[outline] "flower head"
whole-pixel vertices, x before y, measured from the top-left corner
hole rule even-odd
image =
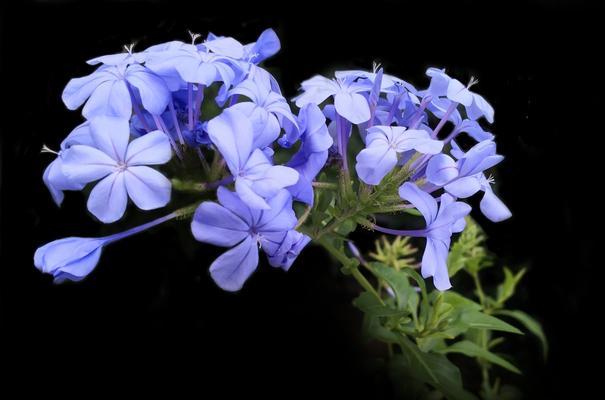
[[[358,154],[356,168],[358,174],[361,180],[367,184],[376,185],[394,168],[398,161],[398,154],[413,150],[425,154],[436,154],[440,152],[443,146],[443,142],[438,140],[431,139],[429,133],[423,130],[407,129],[404,127],[392,126],[375,126],[367,130],[366,143],[366,148]]]
[[[282,190],[267,201],[270,208],[266,210],[259,210],[249,207],[247,203],[236,194],[223,187],[219,187],[217,194],[219,204],[212,202],[203,202],[196,211],[191,226],[194,237],[199,241],[225,247],[233,247],[215,260],[210,267],[210,273],[216,284],[225,290],[232,291],[239,290],[257,267],[259,246],[271,257],[273,265],[288,269],[293,260],[304,245],[305,239],[289,232],[293,230],[297,221],[292,206],[292,199],[288,191]]]
[[[426,227],[414,235],[426,237],[426,244],[422,260],[421,274],[425,278],[432,276],[435,287],[439,290],[446,290],[451,287],[446,263],[452,234],[463,231],[465,224],[464,217],[470,213],[471,207],[464,203],[455,201],[453,197],[448,194],[442,194],[439,204],[432,196],[418,188],[415,184],[407,182],[399,188],[399,194],[401,198],[412,203],[425,219]]]
[[[129,143],[130,129],[126,119],[112,117],[99,117],[91,121],[90,126],[92,141],[91,145],[72,145],[62,156],[62,171],[73,182],[83,184],[101,179],[92,190],[87,203],[89,211],[103,222],[108,223],[118,220],[124,214],[129,197],[140,209],[147,210],[163,207],[170,199],[171,183],[160,172],[147,166],[163,164],[170,160],[172,152],[169,140],[162,131],[153,131],[138,138]]]
[[[283,188],[295,184],[298,179],[298,173],[293,169],[285,166],[273,165],[262,150],[254,147],[253,142],[254,134],[252,124],[246,116],[236,109],[230,108],[225,110],[218,116],[208,122],[207,130],[210,139],[220,152],[224,159],[235,181],[235,187],[238,194],[250,207],[269,210],[270,206],[266,199],[273,196]]]

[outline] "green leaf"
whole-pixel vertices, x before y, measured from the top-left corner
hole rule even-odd
[[[451,305],[456,309],[467,309],[479,311],[482,307],[481,305],[471,300],[466,297],[451,290],[442,293],[443,299],[445,302]]]
[[[519,329],[497,318],[479,311],[470,310],[466,311],[463,311],[460,316],[460,322],[469,328],[484,329],[507,332],[518,334],[524,334]]]
[[[530,316],[524,312],[519,310],[498,310],[496,314],[507,316],[515,319],[521,323],[525,328],[537,337],[538,337],[541,343],[544,357],[546,358],[548,354],[548,342],[540,323]]]
[[[376,276],[384,280],[391,288],[395,294],[398,306],[401,309],[407,309],[411,312],[416,312],[417,301],[410,301],[412,296],[417,294],[410,284],[408,279],[408,275],[401,271],[399,271],[384,264],[376,262],[371,262],[369,266]]]
[[[442,354],[432,353],[425,353],[420,350],[417,345],[404,336],[401,336],[399,342],[404,356],[401,360],[405,363],[406,369],[413,378],[429,384],[440,391],[450,400],[476,400],[475,396],[463,388],[460,370]]]
[[[522,269],[515,274],[514,275],[508,267],[504,267],[504,271],[505,277],[504,282],[498,286],[497,291],[497,301],[501,306],[507,300],[514,295],[516,287],[519,282],[526,272],[525,268]]]
[[[408,312],[395,309],[386,305],[381,304],[375,296],[368,292],[364,292],[353,301],[354,306],[358,308],[363,312],[368,315],[372,317],[404,316]]]
[[[497,355],[485,349],[470,341],[465,340],[457,342],[442,351],[442,353],[458,353],[463,354],[469,357],[475,357],[483,359],[493,364],[495,364],[515,373],[520,374],[520,370],[508,361]]]

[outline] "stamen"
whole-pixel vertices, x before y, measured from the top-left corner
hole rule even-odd
[[[477,79],[473,76],[471,76],[469,83],[467,85],[467,89],[468,89],[474,85],[479,83],[479,80]]]
[[[373,62],[373,73],[377,73],[377,72],[381,67],[382,66],[380,62],[374,61]]]
[[[192,45],[195,45],[195,41],[199,38],[201,37],[201,35],[197,33],[193,33],[192,31],[188,31],[189,34],[192,40]]]
[[[124,46],[125,51],[131,55],[132,55],[134,47],[136,44],[137,43],[133,42],[128,45],[124,45],[123,48]]]
[[[59,155],[59,152],[55,151],[51,149],[45,144],[43,144],[42,149],[41,147],[40,153],[49,153],[57,155]]]

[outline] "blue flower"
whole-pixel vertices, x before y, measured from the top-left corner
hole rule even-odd
[[[63,191],[70,190],[82,190],[85,184],[72,181],[63,171],[63,159],[64,151],[68,149],[73,145],[92,145],[92,139],[90,135],[89,122],[87,121],[74,129],[63,141],[60,146],[60,150],[57,154],[57,157],[48,165],[43,174],[43,180],[57,206],[60,206],[64,198]],[[45,147],[42,152],[54,152]]]
[[[133,98],[136,93],[140,98],[144,109],[154,115],[160,115],[166,108],[170,100],[170,92],[162,79],[147,68],[139,64],[123,65],[103,65],[90,75],[84,77],[71,79],[63,91],[62,98],[68,109],[74,110],[86,103],[81,113],[88,119],[98,116],[112,116],[128,118],[131,116],[133,107]]]
[[[128,46],[125,45],[124,48],[125,52],[108,55],[100,56],[86,61],[87,64],[92,65],[96,65],[101,64],[113,66],[135,64],[142,64],[146,61],[147,53],[143,52],[139,52],[137,53],[133,52],[134,43]]]
[[[240,83],[229,92],[229,96],[244,96],[251,101],[246,101],[240,102],[230,107],[241,112],[249,118],[253,125],[254,133],[254,147],[263,149],[273,143],[278,137],[283,124],[281,122],[285,117],[291,124],[296,125],[297,123],[285,98],[280,94],[272,91],[269,83],[261,79],[249,78]]]
[[[316,104],[308,104],[300,110],[298,117],[298,125],[302,140],[301,148],[292,158],[287,165],[296,170],[299,174],[299,179],[297,183],[287,188],[295,199],[313,206],[314,199],[312,184],[313,180],[321,170],[327,161],[328,155],[328,151],[333,144],[333,140],[328,131],[326,124],[326,118]]]
[[[255,148],[253,144],[254,134],[252,124],[248,118],[239,111],[230,108],[225,110],[218,116],[209,121],[207,127],[208,135],[223,157],[235,181],[235,188],[238,194],[250,207],[258,209],[268,209],[270,206],[265,199],[272,197],[283,188],[295,184],[298,179],[298,174],[294,169],[283,166],[274,166],[261,149]]]
[[[304,248],[311,241],[310,237],[295,230],[289,230],[278,245],[272,242],[265,246],[264,250],[268,255],[270,265],[280,268],[286,271],[288,271],[300,253]],[[276,247],[274,251],[271,247]]]
[[[178,212],[177,211],[126,231],[103,237],[95,238],[70,237],[53,241],[37,249],[34,255],[34,264],[41,272],[53,275],[55,283],[61,283],[67,280],[74,281],[79,281],[85,278],[95,268],[99,261],[103,247],[111,243],[133,235],[148,229],[172,219],[178,216]]]
[[[317,75],[301,83],[301,87],[304,92],[295,98],[296,104],[300,108],[309,103],[320,104],[333,95],[335,109],[338,114],[353,124],[359,124],[368,121],[371,116],[369,105],[365,97],[360,94],[362,92],[369,92],[372,88],[372,84],[368,79],[357,80],[352,77],[332,80],[319,75]]]
[[[255,64],[259,64],[266,59],[276,54],[280,50],[281,46],[279,38],[273,29],[265,29],[259,36],[256,42],[251,43],[244,46],[244,54],[243,58]]]
[[[233,247],[215,260],[210,267],[211,276],[220,288],[230,291],[238,291],[257,267],[259,245],[272,259],[272,265],[287,269],[304,244],[305,239],[289,232],[294,229],[297,220],[292,207],[292,199],[288,191],[282,189],[273,197],[268,200],[269,210],[259,210],[249,207],[246,201],[224,187],[218,187],[217,194],[219,204],[212,202],[204,202],[196,210],[191,226],[194,237],[199,241],[223,247]]]
[[[53,275],[55,283],[60,283],[66,280],[77,281],[84,279],[96,266],[100,258],[103,247],[107,242],[107,238],[92,238],[70,237],[51,242],[37,249],[34,255],[34,264],[41,272]]]
[[[472,120],[476,120],[482,116],[486,118],[488,122],[492,123],[494,118],[494,108],[480,95],[470,91],[469,87],[478,82],[472,78],[468,86],[463,85],[462,83],[446,74],[445,70],[441,70],[436,68],[428,68],[426,74],[431,78],[431,82],[427,92],[434,96],[434,103],[438,97],[445,97],[452,102],[461,104],[465,107],[468,117]]]
[[[467,198],[480,191],[484,191],[484,196],[480,204],[483,214],[495,223],[507,219],[512,215],[510,211],[493,192],[490,186],[494,179],[487,179],[483,172],[503,160],[503,156],[496,154],[496,144],[490,140],[486,140],[475,145],[468,152],[464,153],[459,150],[455,153],[460,156],[457,162],[446,154],[440,154],[431,158],[428,163],[426,173],[428,181],[438,187],[443,187],[446,192],[458,198]]]
[[[426,237],[426,244],[421,264],[421,273],[424,278],[433,277],[433,283],[438,290],[448,290],[451,286],[446,262],[452,234],[462,231],[465,227],[464,217],[470,213],[471,207],[465,203],[454,201],[453,197],[446,193],[441,196],[439,204],[431,195],[421,190],[414,183],[406,182],[399,188],[399,194],[401,198],[410,202],[424,217],[426,224],[425,229],[415,230],[397,230],[375,226],[376,230],[390,234],[422,237]]]
[[[102,179],[91,191],[87,204],[89,211],[104,223],[114,222],[121,218],[125,211],[129,197],[140,209],[147,210],[163,207],[170,201],[171,182],[156,170],[146,166],[164,164],[170,160],[172,153],[168,137],[162,131],[154,131],[138,138],[129,143],[129,127],[128,120],[114,117],[99,117],[91,120],[90,128],[93,145],[74,145],[67,149],[62,157],[63,163],[62,168],[65,175],[73,182],[86,183]]]
[[[223,82],[228,88],[235,79],[234,64],[233,59],[227,56],[205,51],[192,44],[188,44],[182,43],[178,48],[165,51],[163,54],[156,56],[165,62],[157,64],[164,66],[162,68],[174,68],[184,82],[191,83],[197,83],[208,86],[215,82]],[[158,62],[155,60],[150,68],[155,69],[153,65]]]
[[[414,150],[420,153],[427,154],[437,154],[443,149],[443,142],[438,140],[431,139],[429,133],[423,130],[406,129],[405,127],[393,126],[375,126],[367,130],[366,143],[366,148],[361,151],[357,156],[356,170],[358,175],[363,182],[372,185],[377,185],[396,165],[398,161],[398,154]]]

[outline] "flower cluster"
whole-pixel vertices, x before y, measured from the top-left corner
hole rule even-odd
[[[427,238],[421,264],[423,277],[434,277],[435,286],[442,291],[450,287],[446,260],[452,234],[463,231],[471,207],[461,201],[482,190],[481,210],[491,221],[501,221],[512,215],[491,189],[493,179],[484,173],[504,158],[496,153],[494,136],[483,129],[477,120],[493,121],[494,110],[483,97],[471,91],[474,79],[466,86],[441,70],[429,68],[430,85],[423,91],[375,66],[373,71],[338,71],[333,78],[317,76],[303,82],[293,110],[274,77],[258,64],[280,50],[280,41],[270,28],[261,34],[256,42],[244,45],[232,38],[209,34],[203,43],[195,43],[200,36],[193,33],[191,42],[171,41],[135,53],[130,45],[123,53],[103,56],[87,61],[98,68],[88,76],[70,80],[63,93],[63,101],[70,110],[81,108],[86,121],[74,129],[54,152],[45,146],[44,151],[57,154],[42,176],[56,204],[61,205],[65,191],[79,191],[90,185],[87,208],[102,223],[114,223],[124,216],[130,199],[138,209],[151,210],[168,206],[173,191],[195,197],[193,204],[141,226],[103,238],[67,238],[48,243],[37,250],[34,259],[37,268],[54,276],[56,281],[82,279],[94,269],[106,244],[175,218],[192,215],[191,230],[197,241],[230,248],[210,265],[211,276],[221,288],[231,291],[239,290],[259,264],[259,249],[266,253],[270,265],[287,270],[311,239],[344,253],[344,239],[338,230],[346,221],[386,233]],[[418,210],[427,223],[424,230],[396,230],[371,223],[374,214],[396,210]],[[345,199],[357,190],[358,197],[353,212],[343,213]],[[320,191],[337,191],[328,208],[318,202]],[[476,143],[466,150],[456,141],[463,132]],[[353,141],[363,148],[356,154],[350,154]],[[184,173],[167,179],[167,170]]]

